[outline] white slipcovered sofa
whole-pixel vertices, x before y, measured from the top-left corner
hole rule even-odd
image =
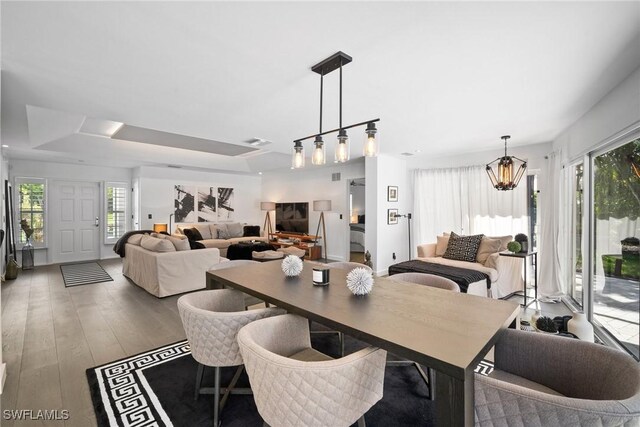
[[[244,225],[239,223],[195,223],[193,224],[185,223],[178,224],[174,233],[175,236],[183,236],[185,228],[196,228],[204,239],[198,241],[208,248],[216,248],[220,250],[220,256],[226,257],[227,249],[231,244],[247,241],[267,241],[267,237],[257,236],[242,236]]]
[[[491,289],[487,290],[486,280],[471,283],[468,288],[467,293],[472,295],[487,296],[495,298],[503,298],[523,289],[523,280],[522,276],[523,266],[523,261],[519,258],[499,256],[499,252],[506,250],[506,245],[511,240],[511,236],[487,237],[493,240],[499,240],[501,244],[492,247],[482,246],[483,253],[478,252],[478,262],[469,262],[442,258],[448,242],[448,234],[446,233],[442,236],[438,236],[438,242],[419,245],[417,259],[427,262],[479,271],[488,275],[491,281]]]
[[[228,260],[220,256],[220,251],[216,248],[210,248],[194,250],[186,249],[177,250],[169,240],[164,240],[162,244],[156,243],[159,239],[151,240],[150,235],[143,238],[151,243],[142,245],[146,247],[140,246],[141,235],[131,236],[125,247],[125,254],[123,262],[123,274],[130,279],[137,285],[156,297],[164,297],[205,288],[206,282],[206,272],[214,266]]]

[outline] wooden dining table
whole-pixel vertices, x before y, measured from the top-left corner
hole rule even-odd
[[[312,281],[312,267],[317,265],[305,261],[302,273],[297,277],[286,277],[281,269],[281,262],[273,261],[263,263],[207,272],[207,288],[226,287],[234,288],[282,308],[402,357],[432,368],[435,373],[435,396],[436,418],[438,426],[470,426],[474,424],[474,369],[499,338],[504,329],[514,326],[521,307],[517,303],[458,293],[411,283],[394,281],[384,277],[375,277],[372,292],[364,296],[354,296],[346,286],[346,270],[330,269],[330,283],[325,286],[315,286]]]

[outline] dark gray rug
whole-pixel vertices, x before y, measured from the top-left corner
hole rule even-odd
[[[81,262],[83,263],[64,264],[59,266],[63,277],[63,279],[66,287],[113,281],[113,278],[96,262]]]
[[[213,419],[213,395],[203,395],[195,402],[193,396],[197,364],[191,356],[188,341],[183,341],[87,370],[87,374],[96,416],[99,426],[205,426],[210,427]],[[383,399],[374,405],[365,416],[367,426],[403,426],[434,425],[434,402],[427,399],[428,389],[413,366],[386,367]],[[251,395],[231,395],[221,415],[222,426],[227,427],[263,426],[262,421]],[[336,334],[312,335],[312,343],[315,348],[337,358],[338,340]],[[367,345],[350,337],[345,337],[345,353],[351,353]],[[236,368],[223,368],[222,385],[229,383]],[[213,382],[213,369],[207,369],[202,386],[211,386]],[[475,371],[487,374],[492,370],[492,364],[482,362]],[[248,379],[244,373],[237,387],[248,387]]]

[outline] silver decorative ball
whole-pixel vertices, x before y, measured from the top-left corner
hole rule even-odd
[[[292,255],[288,255],[283,259],[281,267],[283,272],[286,276],[291,277],[298,276],[302,272],[303,268],[303,261],[299,257]]]
[[[355,295],[365,295],[370,293],[372,289],[374,282],[372,274],[370,271],[364,268],[356,268],[347,274],[346,282],[348,289]]]

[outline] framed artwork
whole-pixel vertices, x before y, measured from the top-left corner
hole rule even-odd
[[[387,201],[392,202],[397,202],[398,200],[398,187],[396,186],[388,186],[388,188]]]
[[[216,187],[198,187],[197,196],[198,194],[197,210],[198,222],[214,222],[217,220],[216,201],[217,191]]]
[[[230,188],[218,187],[218,198],[217,211],[218,220],[224,221],[233,220],[234,218],[235,207],[234,198],[234,189]]]
[[[388,209],[387,223],[390,225],[398,224],[398,217],[396,216],[398,213],[398,209]]]
[[[196,188],[192,186],[174,185],[174,214],[176,223],[197,222],[197,215],[195,211]]]

